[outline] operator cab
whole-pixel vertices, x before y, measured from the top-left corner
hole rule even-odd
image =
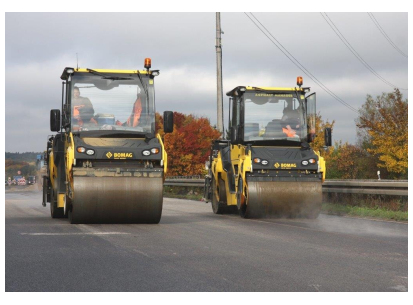
[[[159,70],[150,70],[151,61],[149,57],[145,61],[145,70],[113,70],[70,68],[65,68],[60,79],[64,80],[62,92],[62,128],[79,136],[106,137],[123,135],[134,137],[152,137],[156,134],[155,117],[155,104],[154,81],[155,76],[159,75]],[[51,125],[52,131],[60,131],[60,110],[51,110]],[[171,132],[173,128],[172,112],[164,112],[164,132]]]
[[[248,87],[238,86],[226,94],[230,97],[230,129],[231,142],[235,144],[248,143],[258,145],[265,142],[271,142],[277,145],[284,145],[299,146],[302,141],[312,142],[315,132],[316,102],[315,93],[306,97],[305,94],[309,92],[309,88],[301,88],[302,80],[301,78],[301,84],[297,83],[300,87],[292,88],[270,88]]]

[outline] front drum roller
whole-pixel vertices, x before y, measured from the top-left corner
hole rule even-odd
[[[288,217],[317,218],[321,210],[322,198],[322,186],[321,182],[286,182],[282,181],[266,182],[262,182],[248,181],[248,187],[247,205],[241,215],[246,218],[277,217]]]
[[[162,177],[157,178],[131,177],[74,177],[74,195],[71,208],[69,212],[70,223],[155,223],[159,223],[161,218],[163,201],[163,181]]]

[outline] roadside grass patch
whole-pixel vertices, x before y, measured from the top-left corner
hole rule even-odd
[[[203,188],[197,187],[169,186],[165,186],[164,189],[164,196],[167,197],[172,198],[185,199],[199,201],[203,198]]]
[[[327,203],[323,203],[322,208],[322,212],[327,214],[336,215],[341,215],[341,216],[345,215],[370,218],[368,217],[374,218],[390,220],[401,221],[408,221],[408,212],[400,211],[394,211],[383,208],[377,207],[373,208],[358,206],[354,206],[337,204]]]

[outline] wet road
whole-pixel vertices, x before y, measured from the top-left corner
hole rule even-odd
[[[50,219],[49,208],[41,207],[41,192],[11,192],[5,194],[5,291],[12,291],[408,291],[408,224],[322,215],[316,220],[271,219],[251,220],[242,219],[237,215],[214,215],[209,204],[195,201],[165,198],[162,219],[160,225],[70,225],[67,219]]]

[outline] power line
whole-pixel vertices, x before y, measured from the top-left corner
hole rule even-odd
[[[377,20],[374,16],[373,13],[368,13],[369,16],[373,22],[382,34],[395,50],[397,51],[403,56],[407,58],[409,56],[405,54],[405,53],[401,51],[385,32],[383,28],[380,25]]]
[[[398,87],[388,81],[376,72],[358,53],[351,45],[329,17],[326,13],[320,13],[329,26],[344,44],[353,54],[368,70],[383,82],[393,88],[397,88]],[[409,89],[399,88],[402,90],[407,90]]]
[[[344,101],[328,88],[320,81],[308,70],[280,43],[270,32],[252,13],[250,13],[254,18],[261,26],[261,28],[246,12],[245,14],[263,34],[283,53],[287,58],[305,74],[316,83],[327,93],[339,102],[345,106],[349,109],[355,112],[358,112],[356,108],[353,107],[349,104]],[[272,39],[266,34],[262,28],[264,28],[273,39]],[[277,43],[272,40],[274,39]]]

